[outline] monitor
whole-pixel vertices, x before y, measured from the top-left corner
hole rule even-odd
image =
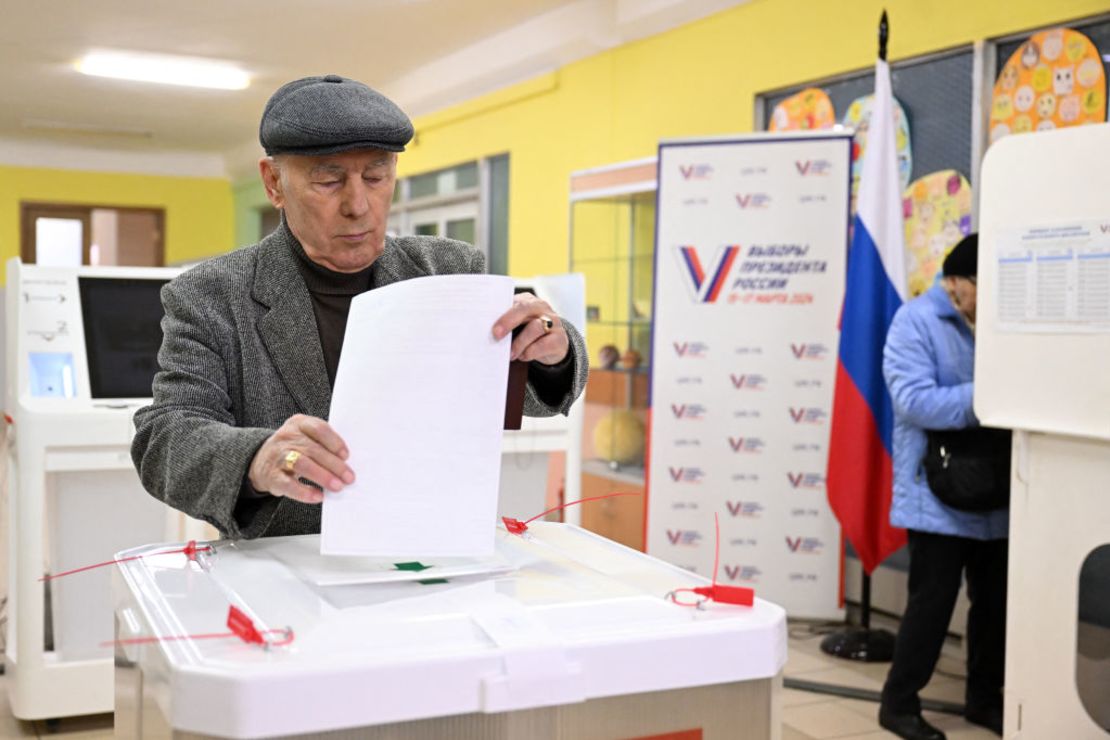
[[[162,341],[161,320],[164,314],[159,292],[168,279],[78,277],[85,336],[91,395],[92,399],[135,398],[152,397],[152,381],[158,369],[157,355]]]

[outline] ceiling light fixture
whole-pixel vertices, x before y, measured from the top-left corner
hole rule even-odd
[[[246,89],[250,82],[250,75],[235,66],[227,63],[195,58],[122,51],[95,51],[88,54],[76,63],[77,70],[88,75],[182,86],[234,90]]]
[[[148,129],[120,126],[112,126],[45,119],[22,119],[21,124],[24,129],[40,131],[49,131],[64,134],[81,134],[115,136],[142,138],[152,138],[154,132]]]

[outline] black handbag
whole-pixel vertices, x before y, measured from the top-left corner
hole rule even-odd
[[[959,430],[926,430],[927,440],[926,454],[922,462],[930,491],[945,505],[962,511],[981,512],[1009,506],[1011,447],[1011,431],[984,427],[974,427]]]

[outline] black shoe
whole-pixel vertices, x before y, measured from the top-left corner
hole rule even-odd
[[[879,715],[879,724],[883,728],[906,740],[946,740],[945,734],[925,721],[920,714],[894,714],[881,709]]]
[[[993,732],[998,736],[1002,736],[1003,732],[1003,712],[1001,707],[976,708],[968,707],[965,711],[964,717],[967,722],[986,728]]]

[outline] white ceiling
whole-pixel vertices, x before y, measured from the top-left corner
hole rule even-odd
[[[269,95],[284,82],[307,75],[335,73],[359,79],[391,96],[415,117],[632,40],[657,33],[736,4],[737,0],[261,0],[0,0],[0,159],[24,146],[24,159],[51,146],[141,154],[191,153],[220,160],[231,175],[254,168],[258,117]],[[252,76],[252,85],[243,91],[200,90],[88,77],[74,71],[75,60],[92,49],[117,49],[192,56],[236,62]]]

